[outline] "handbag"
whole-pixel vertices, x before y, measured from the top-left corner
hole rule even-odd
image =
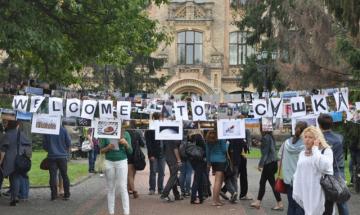
[[[320,180],[320,183],[325,195],[326,200],[333,202],[339,203],[343,203],[349,200],[351,196],[350,192],[345,182],[340,176],[329,175],[325,174],[327,175],[322,176]],[[338,172],[339,168],[337,163],[335,159],[333,159],[335,162]],[[323,154],[325,150],[324,148],[321,153]]]
[[[48,157],[47,157],[43,159],[40,164],[40,169],[43,170],[49,170],[49,162]]]
[[[15,171],[20,174],[26,174],[29,170],[30,172],[31,166],[31,162],[30,158],[27,157],[25,153],[20,154],[19,152],[20,150],[20,133],[18,130],[17,137],[17,153],[15,159]]]
[[[282,166],[282,162],[283,158],[285,145],[284,144],[282,151],[280,162],[278,173],[277,177],[275,181],[275,191],[281,193],[285,193],[286,195],[287,191],[286,186],[283,180],[280,176]]]
[[[92,148],[90,141],[86,140],[82,142],[81,151],[86,152],[88,152],[93,149]]]

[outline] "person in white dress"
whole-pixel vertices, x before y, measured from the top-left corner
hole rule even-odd
[[[325,196],[320,184],[320,179],[324,174],[333,175],[333,153],[330,147],[326,142],[324,137],[320,129],[313,126],[310,126],[303,131],[302,137],[304,141],[305,150],[301,152],[299,158],[294,176],[293,189],[293,198],[304,210],[306,215],[321,215],[325,210],[324,204],[325,202]]]

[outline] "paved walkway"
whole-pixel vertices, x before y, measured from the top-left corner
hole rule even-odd
[[[0,196],[0,215],[88,215],[107,215],[107,207],[105,183],[105,179],[96,175],[80,184],[71,188],[72,197],[69,201],[58,200],[53,202],[50,201],[50,190],[42,188],[40,189],[31,189],[30,194],[31,196],[29,201],[19,203],[17,207],[12,207],[8,206],[9,200]],[[148,215],[157,214],[165,215],[169,214],[174,215],[190,214],[199,215],[205,214],[206,215],[252,215],[275,214],[286,214],[285,210],[282,212],[272,211],[271,208],[276,203],[271,190],[268,185],[261,209],[257,210],[249,207],[250,201],[241,201],[237,204],[227,204],[222,207],[215,207],[210,205],[212,201],[208,200],[201,205],[190,205],[190,198],[172,203],[161,202],[158,195],[151,196],[147,195],[148,189],[148,164],[146,169],[136,175],[136,185],[137,189],[140,193],[140,199],[130,199],[131,215],[140,215],[144,214]],[[257,195],[260,173],[256,170],[257,160],[248,160],[249,193],[254,197]],[[354,194],[349,202],[350,210],[350,214],[359,214],[355,211],[360,211],[360,194]],[[116,196],[116,214],[122,214],[120,199],[119,195]],[[286,196],[282,195],[285,205],[287,205]]]

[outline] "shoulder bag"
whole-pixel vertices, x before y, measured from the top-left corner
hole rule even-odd
[[[20,174],[26,174],[31,168],[31,162],[30,158],[27,157],[25,153],[20,154],[20,131],[18,131],[17,136],[17,153],[15,159],[15,171],[19,173]]]
[[[284,150],[285,146],[284,144],[283,146],[280,162],[278,173],[277,177],[275,181],[275,191],[281,193],[287,193],[286,185],[285,184],[283,180],[280,176],[282,166],[282,162],[284,154]]]
[[[350,192],[345,182],[341,176],[337,176],[325,174],[325,175],[321,177],[320,182],[322,188],[325,194],[326,201],[327,200],[333,202],[339,203],[343,203],[349,200],[351,196]],[[339,172],[339,168],[337,163],[335,159],[333,159]],[[324,154],[325,149],[323,149],[321,153]]]

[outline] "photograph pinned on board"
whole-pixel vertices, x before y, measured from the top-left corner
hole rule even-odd
[[[245,118],[245,127],[249,129],[258,129],[260,126],[259,122],[260,120],[261,119],[249,118]]]
[[[219,119],[217,123],[218,139],[234,139],[245,138],[245,120],[243,119]]]
[[[262,117],[261,122],[262,127],[262,131],[273,131],[274,129],[273,122],[273,118],[271,117]]]
[[[119,139],[121,134],[121,121],[119,120],[100,119],[96,119],[94,125],[95,123],[95,131],[94,136],[98,138],[117,139]]]
[[[33,114],[29,112],[23,112],[17,111],[16,114],[16,120],[29,121],[31,121],[32,117]]]
[[[80,126],[87,127],[91,127],[92,123],[92,120],[84,118],[77,118],[77,124]]]
[[[183,126],[182,121],[172,121],[166,120],[164,121],[158,121],[156,122],[155,131],[155,139],[158,140],[182,140],[183,136]]]
[[[33,114],[32,120],[31,133],[48,134],[58,135],[59,133],[61,121],[61,116],[53,116],[46,114]]]
[[[307,115],[307,116],[296,118],[292,118],[292,135],[295,135],[295,127],[298,122],[303,121],[301,122],[306,122],[307,124],[307,126],[314,126],[318,127],[318,125],[317,121],[318,115]]]

